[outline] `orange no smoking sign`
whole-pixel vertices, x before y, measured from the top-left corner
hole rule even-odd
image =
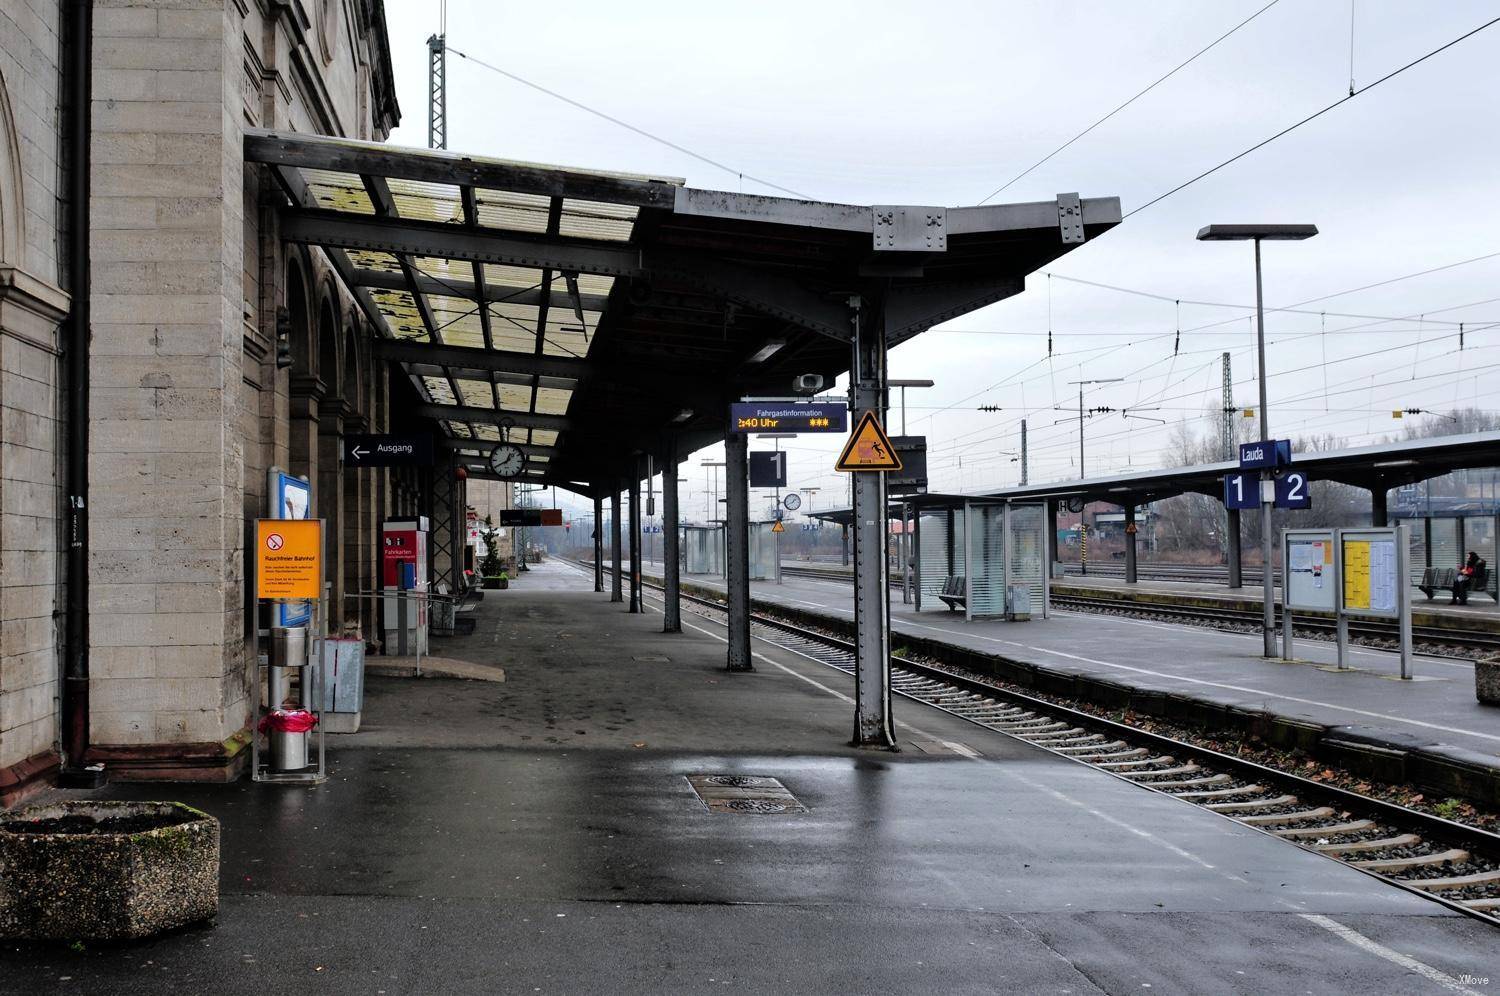
[[[258,598],[272,600],[288,599],[313,600],[319,598],[322,578],[322,520],[259,519],[256,523],[256,593]]]

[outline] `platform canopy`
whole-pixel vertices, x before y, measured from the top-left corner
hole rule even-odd
[[[1431,437],[1332,451],[1294,453],[1293,468],[1306,472],[1310,481],[1332,481],[1381,492],[1464,469],[1500,466],[1500,431]],[[1187,493],[1199,493],[1222,500],[1224,475],[1240,469],[1236,460],[1216,463],[1005,488],[986,493],[988,497],[999,499],[1060,499],[1080,507],[1084,503],[1102,502],[1137,506]]]
[[[678,179],[557,167],[322,137],[249,130],[245,139],[246,160],[269,168],[288,198],[278,224],[284,241],[323,247],[378,332],[378,356],[403,365],[421,398],[415,414],[430,419],[476,472],[504,430],[529,456],[522,478],[590,492],[634,476],[639,453],[656,452],[671,433],[683,454],[723,437],[729,403],[745,395],[787,396],[795,375],[814,373],[831,380],[851,367],[852,295],[862,300],[862,321],[880,323],[892,347],[940,322],[1021,292],[1025,276],[1121,221],[1119,200],[1063,194],[1050,201],[958,208],[900,205],[858,206],[688,188]]]

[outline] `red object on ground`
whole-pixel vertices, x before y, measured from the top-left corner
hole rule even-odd
[[[258,727],[260,732],[264,733],[268,731],[296,733],[308,732],[316,726],[319,718],[310,711],[300,709],[290,710],[277,709],[267,714],[260,722]]]

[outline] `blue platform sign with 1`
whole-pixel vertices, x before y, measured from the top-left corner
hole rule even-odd
[[[1285,509],[1310,509],[1312,505],[1310,491],[1310,486],[1305,473],[1300,471],[1292,471],[1275,479],[1275,507]]]
[[[1224,479],[1224,504],[1227,509],[1241,510],[1257,508],[1260,503],[1260,480],[1256,474],[1242,472],[1227,474]]]
[[[278,471],[273,471],[271,482],[271,514],[268,518],[295,519],[306,519],[310,517],[311,487],[309,481]],[[272,609],[274,626],[282,627],[305,626],[311,622],[311,604],[305,601],[274,602]]]

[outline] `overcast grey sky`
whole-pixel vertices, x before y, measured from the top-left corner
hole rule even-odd
[[[1090,393],[1088,405],[1139,406],[1169,425],[1108,415],[1087,420],[1087,473],[1159,467],[1171,425],[1219,407],[1221,351],[1233,353],[1237,404],[1255,404],[1254,337],[1247,310],[1175,302],[1254,303],[1250,246],[1196,243],[1195,230],[1209,222],[1315,222],[1322,234],[1309,241],[1265,248],[1267,305],[1287,305],[1500,250],[1497,106],[1500,24],[1427,61],[1122,224],[1029,278],[1026,293],[924,334],[892,353],[892,376],[934,378],[937,389],[909,392],[909,431],[928,435],[933,490],[969,491],[1015,483],[1018,420],[1029,418],[1032,480],[1077,477],[1077,421],[1055,425],[1077,401],[1070,379],[1127,377]],[[751,175],[827,200],[860,203],[973,204],[1266,3],[991,3],[523,4],[451,0],[448,44]],[[1500,257],[1310,305],[1330,314],[1269,314],[1267,322],[1273,436],[1333,433],[1356,445],[1402,429],[1391,408],[1499,407],[1500,329],[1466,331],[1500,319]],[[1281,0],[1230,38],[1003,193],[1000,202],[1048,199],[1063,191],[1120,196],[1127,212],[1349,92],[1351,5],[1347,0]],[[769,192],[450,54],[449,148],[485,155],[683,177],[694,187]],[[1493,2],[1354,2],[1354,85],[1362,86],[1500,14]],[[426,144],[426,38],[438,29],[438,0],[386,0],[404,122],[393,142]],[[846,487],[831,467],[840,439],[805,437],[792,441],[792,486],[823,486],[820,507]],[[1064,277],[1161,294],[1167,301],[1083,286]],[[702,491],[703,471],[685,474],[691,490]],[[1467,323],[1462,353],[1452,323]],[[1049,313],[1055,354],[1047,361]]]

